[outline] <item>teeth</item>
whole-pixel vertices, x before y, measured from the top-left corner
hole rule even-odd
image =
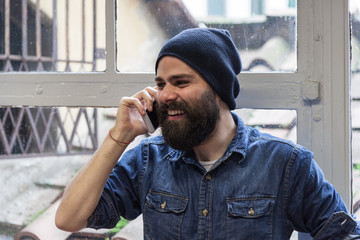
[[[181,110],[168,110],[168,115],[172,115],[170,116],[177,115],[185,113]]]

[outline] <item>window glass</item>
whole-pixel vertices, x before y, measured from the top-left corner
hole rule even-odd
[[[45,155],[62,155],[90,153],[94,152],[98,145],[97,122],[97,109],[93,108],[67,108],[63,107],[57,108],[45,108],[41,107],[35,108],[26,107],[20,108],[0,108],[0,159],[19,157],[37,157]]]
[[[293,141],[293,142],[297,143],[297,129],[296,124],[297,118],[297,114],[295,110],[284,110],[274,109],[270,110],[266,109],[236,109],[234,112],[243,120],[246,126],[250,126],[256,128],[261,132],[270,134],[274,136]]]
[[[68,0],[35,0],[21,1],[18,0],[14,1],[0,1],[0,71],[5,72],[20,71],[24,72],[33,71],[53,71],[80,72],[105,71],[105,1],[93,0],[72,1]]]
[[[352,183],[353,199],[353,212],[358,216],[360,216],[360,148],[359,150],[360,142],[360,2],[356,0],[350,0],[350,11],[352,32],[351,39],[351,54],[352,58],[351,65],[351,112],[352,134],[352,173],[353,179]]]
[[[225,14],[225,1],[223,0],[208,0],[208,15],[211,16],[213,15],[222,16]]]
[[[296,18],[297,12],[295,1],[283,0],[248,0],[244,1],[230,0],[185,0],[179,1],[171,0],[165,1],[117,0],[117,67],[119,72],[154,72],[154,64],[157,54],[164,42],[186,28],[202,27],[221,28],[229,30],[242,58],[244,71],[259,72],[270,72],[274,71],[293,72],[297,70],[296,53]]]

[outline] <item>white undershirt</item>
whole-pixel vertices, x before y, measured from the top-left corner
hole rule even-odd
[[[199,161],[200,164],[208,171],[210,170],[213,165],[214,165],[217,160],[212,160],[214,161]]]

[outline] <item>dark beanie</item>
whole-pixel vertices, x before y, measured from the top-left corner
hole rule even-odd
[[[185,62],[199,73],[218,94],[223,101],[229,106],[230,110],[235,109],[236,105],[235,99],[238,95],[240,91],[240,86],[237,77],[241,70],[241,60],[237,49],[231,38],[230,33],[226,30],[206,28],[192,28],[183,31],[171,39],[163,46],[158,56],[155,67],[155,72],[157,72],[158,64],[162,57],[167,56],[173,56],[178,58]]]

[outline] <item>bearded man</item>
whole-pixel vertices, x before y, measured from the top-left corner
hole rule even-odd
[[[359,233],[359,225],[349,214],[341,198],[332,185],[325,180],[310,151],[294,143],[265,134],[244,125],[241,119],[230,111],[236,108],[235,98],[239,95],[240,87],[237,77],[241,70],[240,57],[228,31],[213,29],[190,29],[182,32],[167,42],[160,51],[155,66],[156,88],[149,87],[132,96],[122,98],[119,106],[115,125],[110,130],[108,136],[89,162],[77,175],[67,187],[56,216],[56,223],[59,228],[69,231],[77,231],[84,227],[101,228],[113,228],[121,217],[131,220],[143,213],[144,239],[234,239],[255,240],[272,239],[276,240],[289,239],[294,230],[310,233],[316,239],[344,239],[350,234]],[[162,131],[161,135],[144,139],[139,145],[125,152],[127,145],[137,136],[148,132],[143,120],[146,108],[153,112],[153,101],[157,102],[157,113]]]

